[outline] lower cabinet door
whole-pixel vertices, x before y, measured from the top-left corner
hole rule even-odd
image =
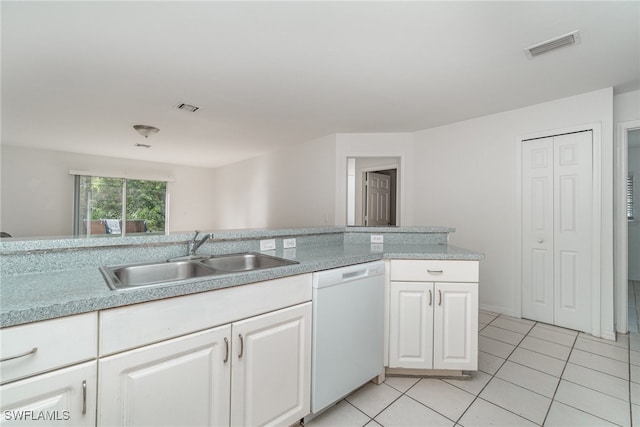
[[[433,306],[434,302],[433,283],[413,282],[401,282],[391,281],[390,286],[389,343],[389,368],[431,369],[433,360],[432,346],[433,336]]]
[[[434,333],[433,352],[434,356],[433,369],[473,370],[477,370],[478,334],[478,283],[436,283],[434,297],[435,301],[434,310]]]
[[[1,404],[0,425],[8,426],[95,426],[96,390],[97,381],[96,370],[96,362],[93,361],[35,376],[27,379],[4,385],[0,387],[0,400]]]
[[[311,323],[311,302],[239,321],[232,325],[233,347],[232,363],[233,369],[231,392],[231,426],[287,426],[302,418],[310,412]]]
[[[230,350],[230,324],[107,357],[99,360],[98,426],[223,426],[229,424]]]

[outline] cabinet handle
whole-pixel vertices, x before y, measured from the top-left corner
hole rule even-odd
[[[82,393],[83,397],[82,408],[82,415],[86,415],[87,409],[87,386],[86,381],[85,379],[82,383]]]
[[[440,290],[438,291],[439,295],[439,300],[438,305],[441,306],[442,302],[442,291]]]
[[[239,334],[240,344],[240,349],[239,353],[238,358],[241,358],[243,356],[244,348],[244,344],[242,334]]]
[[[443,272],[443,270],[433,270],[427,269],[427,272],[431,274],[442,274]]]
[[[227,363],[228,362],[229,354],[229,342],[227,338],[225,336],[224,340],[225,346],[225,356],[223,362],[223,363]]]
[[[429,290],[429,306],[432,306],[433,299],[432,290]]]
[[[38,349],[39,348],[35,347],[34,348],[26,352],[0,359],[0,362],[3,362],[20,358],[28,356],[36,353]]]

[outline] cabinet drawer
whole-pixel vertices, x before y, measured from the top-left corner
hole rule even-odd
[[[99,352],[100,356],[107,355],[176,337],[297,304],[312,300],[311,274],[299,275],[201,293],[100,311],[100,339]]]
[[[3,383],[87,360],[97,358],[97,313],[88,313],[80,315],[32,323],[0,329],[0,340],[2,344],[0,351],[0,378]]]
[[[390,260],[390,279],[394,281],[417,281],[440,282],[479,282],[479,261],[443,260]]]

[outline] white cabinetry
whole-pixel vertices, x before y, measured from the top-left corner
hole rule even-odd
[[[105,426],[216,426],[229,424],[229,396],[230,370],[228,342],[231,328],[227,326],[200,332],[107,357],[100,360],[99,373],[100,383],[98,424]]]
[[[42,425],[89,426],[95,425],[95,410],[97,377],[96,373],[97,321],[97,313],[89,313],[80,315],[22,325],[1,329],[0,369],[3,384],[0,388],[1,414],[0,422],[4,425]]]
[[[95,426],[96,370],[96,362],[93,361],[39,375],[12,383],[0,386],[0,399],[2,403],[2,414],[0,420],[1,426],[44,426],[48,425],[65,426]]]
[[[309,414],[310,402],[311,329],[311,274],[291,277],[201,294],[109,310],[101,313],[101,353],[106,355],[99,360],[98,426],[149,425],[158,426],[289,425]],[[119,342],[114,335],[126,323],[137,326],[120,331],[124,338]]]
[[[311,341],[311,302],[234,323],[231,328],[234,338],[232,364],[231,407],[231,425],[237,426],[289,425],[308,414],[310,409]]]
[[[390,373],[393,369],[450,370],[477,370],[478,298],[478,261],[394,260],[390,261],[389,361]]]

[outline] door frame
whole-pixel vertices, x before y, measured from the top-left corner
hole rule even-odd
[[[392,207],[391,203],[389,208],[395,210],[395,217],[397,222],[399,208],[398,201],[398,165],[395,164],[388,167],[383,166],[381,167],[367,167],[362,169],[362,177],[361,206],[361,213],[360,218],[364,226],[368,226],[365,218],[367,214],[368,192],[368,187],[366,183],[367,174],[372,172],[377,173],[381,171],[394,170],[396,171],[395,186],[390,187],[390,192],[395,193],[395,203]],[[398,224],[394,224],[395,227]]]
[[[592,225],[591,236],[592,240],[591,257],[591,274],[592,278],[591,301],[591,328],[590,332],[593,336],[601,337],[601,250],[602,167],[601,161],[594,161],[601,159],[602,145],[601,123],[593,123],[537,132],[518,136],[515,141],[515,189],[515,216],[514,220],[515,230],[515,242],[514,255],[515,275],[514,279],[515,287],[515,300],[514,304],[516,317],[521,317],[522,313],[522,219],[522,141],[533,139],[551,137],[564,134],[585,131],[592,131],[593,178],[592,199]]]
[[[615,141],[614,188],[614,279],[616,332],[628,333],[628,224],[626,216],[626,182],[628,171],[628,133],[632,130],[640,129],[640,119],[618,123],[616,128],[617,132]]]
[[[409,223],[407,206],[410,201],[408,201],[406,195],[409,191],[410,183],[405,179],[410,168],[410,163],[407,155],[399,153],[379,154],[363,151],[359,152],[355,151],[346,151],[343,153],[339,154],[336,167],[336,225],[341,225],[351,227],[357,226],[349,223],[350,204],[348,187],[350,179],[348,162],[349,158],[358,159],[397,159],[397,163],[389,163],[385,162],[373,167],[366,167],[361,169],[362,172],[379,170],[396,169],[396,227]],[[354,201],[361,209],[362,205],[362,196],[356,198],[354,189]],[[353,211],[354,223],[358,213],[354,206]],[[362,212],[358,217],[362,219]],[[355,178],[353,182],[355,187]]]

